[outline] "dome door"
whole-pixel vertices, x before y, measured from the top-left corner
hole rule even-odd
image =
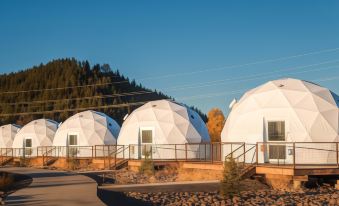
[[[278,121],[268,121],[267,124],[267,148],[266,150],[268,154],[265,155],[266,159],[266,162],[273,163],[280,163],[285,164],[287,157],[287,148],[285,143],[286,139],[285,122],[280,120]]]
[[[28,156],[32,155],[32,150],[33,152],[32,147],[32,138],[25,138],[23,144],[23,148],[24,146],[23,150],[23,154],[24,156]]]
[[[78,134],[76,133],[68,133],[67,138],[67,156],[69,157],[73,157],[77,156],[79,152],[78,145]]]
[[[139,151],[141,155],[141,158],[152,158],[152,146],[154,139],[154,128],[152,127],[143,127],[141,128],[140,129],[140,149]]]

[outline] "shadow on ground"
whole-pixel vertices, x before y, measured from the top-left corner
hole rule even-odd
[[[124,206],[128,205],[139,206],[148,206],[153,205],[127,196],[122,192],[117,192],[103,189],[97,188],[97,195],[100,200],[105,204],[109,206]],[[104,183],[114,183],[114,179],[107,178],[103,179],[101,176],[94,174],[82,174],[86,176],[87,176],[96,181],[98,185],[102,185]]]
[[[109,206],[123,206],[127,205],[140,206],[146,206],[153,205],[130,197],[127,197],[124,193],[111,191],[98,188],[97,193],[97,195],[102,202]]]

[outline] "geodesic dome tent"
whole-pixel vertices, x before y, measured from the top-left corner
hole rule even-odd
[[[92,156],[92,146],[99,145],[116,145],[116,139],[119,135],[120,127],[115,120],[103,113],[90,110],[82,112],[78,113],[70,117],[64,122],[60,126],[57,131],[53,142],[53,146],[70,146],[77,147],[76,154],[78,156]],[[102,152],[102,148],[95,152],[98,157]],[[68,151],[62,150],[64,155]]]
[[[21,128],[15,136],[13,143],[12,148],[16,149],[15,155],[30,155],[34,156],[37,155],[37,147],[42,146],[52,146],[53,139],[56,131],[58,127],[58,123],[52,120],[48,119],[37,119],[39,120],[34,120],[30,122]]]
[[[121,129],[118,140],[118,145],[130,145],[128,156],[129,155],[133,158],[140,158],[145,155],[147,150],[153,158],[166,159],[174,159],[176,154],[176,158],[185,157],[185,143],[209,143],[210,141],[209,135],[205,124],[199,115],[194,111],[185,106],[172,101],[164,100],[158,100],[149,102],[138,108],[131,113],[124,122]],[[199,157],[197,148],[193,148],[198,146],[188,145],[188,156]],[[174,144],[178,144],[176,150]]]
[[[270,81],[245,93],[238,103],[233,106],[223,129],[221,137],[223,142],[244,142],[248,144],[255,144],[259,142],[259,149],[258,154],[260,162],[274,162],[278,161],[286,163],[291,163],[294,155],[296,164],[308,163],[313,164],[336,163],[336,143],[318,143],[321,142],[338,142],[338,111],[339,97],[328,89],[320,86],[311,82],[289,78]],[[229,149],[223,148],[224,157],[229,152]],[[295,154],[294,154],[292,141],[295,142]],[[252,158],[251,154],[246,157]]]
[[[21,126],[13,124],[9,124],[1,126],[0,131],[0,148],[12,148],[13,141],[15,136],[19,130],[20,130]]]

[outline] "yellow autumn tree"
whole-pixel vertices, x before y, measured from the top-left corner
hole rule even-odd
[[[211,140],[211,142],[221,142],[221,132],[224,126],[225,120],[225,118],[223,113],[220,109],[216,108],[212,108],[208,113],[208,121],[206,125],[207,125],[208,130]]]

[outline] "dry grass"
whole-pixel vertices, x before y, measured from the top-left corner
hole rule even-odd
[[[187,169],[179,168],[178,171],[178,173],[176,181],[189,181],[208,180],[221,180],[222,178],[222,171],[207,170],[197,169]]]
[[[291,180],[280,178],[282,179],[276,178],[266,178],[266,183],[272,187],[273,189],[280,190],[289,190],[287,191],[293,190],[293,189],[292,185]]]

